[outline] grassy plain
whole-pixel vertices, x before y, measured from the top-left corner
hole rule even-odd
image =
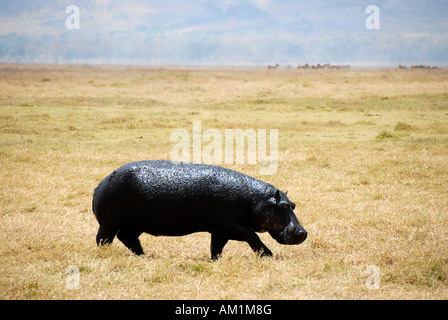
[[[142,68],[71,66],[2,66],[0,73],[0,299],[448,299],[448,70],[345,70]],[[246,244],[232,241],[225,247],[222,260],[208,262],[210,235],[205,233],[173,238],[144,235],[140,237],[147,256],[135,257],[116,239],[112,246],[98,249],[95,244],[97,223],[91,211],[91,196],[96,185],[115,168],[127,162],[144,159],[167,159],[174,142],[170,142],[170,133],[177,128],[192,129],[192,122],[201,120],[203,131],[213,127],[223,132],[229,128],[279,129],[279,166],[276,175],[260,176],[258,165],[225,165],[269,182],[284,190],[297,205],[296,213],[309,234],[307,241],[298,246],[282,246],[265,234],[259,235],[275,256],[271,258],[258,258]],[[66,269],[70,264],[79,268],[79,289],[68,289]],[[379,289],[368,289],[373,276],[370,265],[380,271]]]

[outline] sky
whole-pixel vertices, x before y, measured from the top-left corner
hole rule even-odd
[[[110,64],[131,65],[187,65],[210,66],[261,66],[271,64],[289,65],[327,63],[361,66],[389,66],[421,64],[448,66],[448,0],[293,0],[130,0],[126,1],[106,0],[65,1],[47,0],[0,0],[0,63]],[[379,15],[373,17],[380,29],[368,29],[365,22],[371,18],[372,12],[365,12],[368,5],[376,5]],[[73,11],[65,12],[69,5],[75,5],[79,10],[79,19],[73,19]],[[79,28],[72,28],[75,20],[79,21]]]

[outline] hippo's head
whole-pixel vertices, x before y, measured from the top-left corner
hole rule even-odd
[[[286,194],[278,189],[270,190],[265,198],[255,205],[252,216],[253,229],[257,232],[263,232],[268,231],[271,236],[281,244],[286,244],[290,245],[302,243],[307,237],[307,232],[300,224],[294,212],[295,204],[289,200]]]

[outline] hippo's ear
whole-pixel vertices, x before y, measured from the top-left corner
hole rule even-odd
[[[277,189],[276,189],[273,196],[268,200],[270,204],[275,205],[281,200],[280,191]]]
[[[274,196],[274,197],[277,203],[278,202],[282,199],[281,198],[279,189],[276,189]]]

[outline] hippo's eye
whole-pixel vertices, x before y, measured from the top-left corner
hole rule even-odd
[[[290,207],[288,204],[284,204],[283,207],[285,210],[289,210],[289,206]]]

